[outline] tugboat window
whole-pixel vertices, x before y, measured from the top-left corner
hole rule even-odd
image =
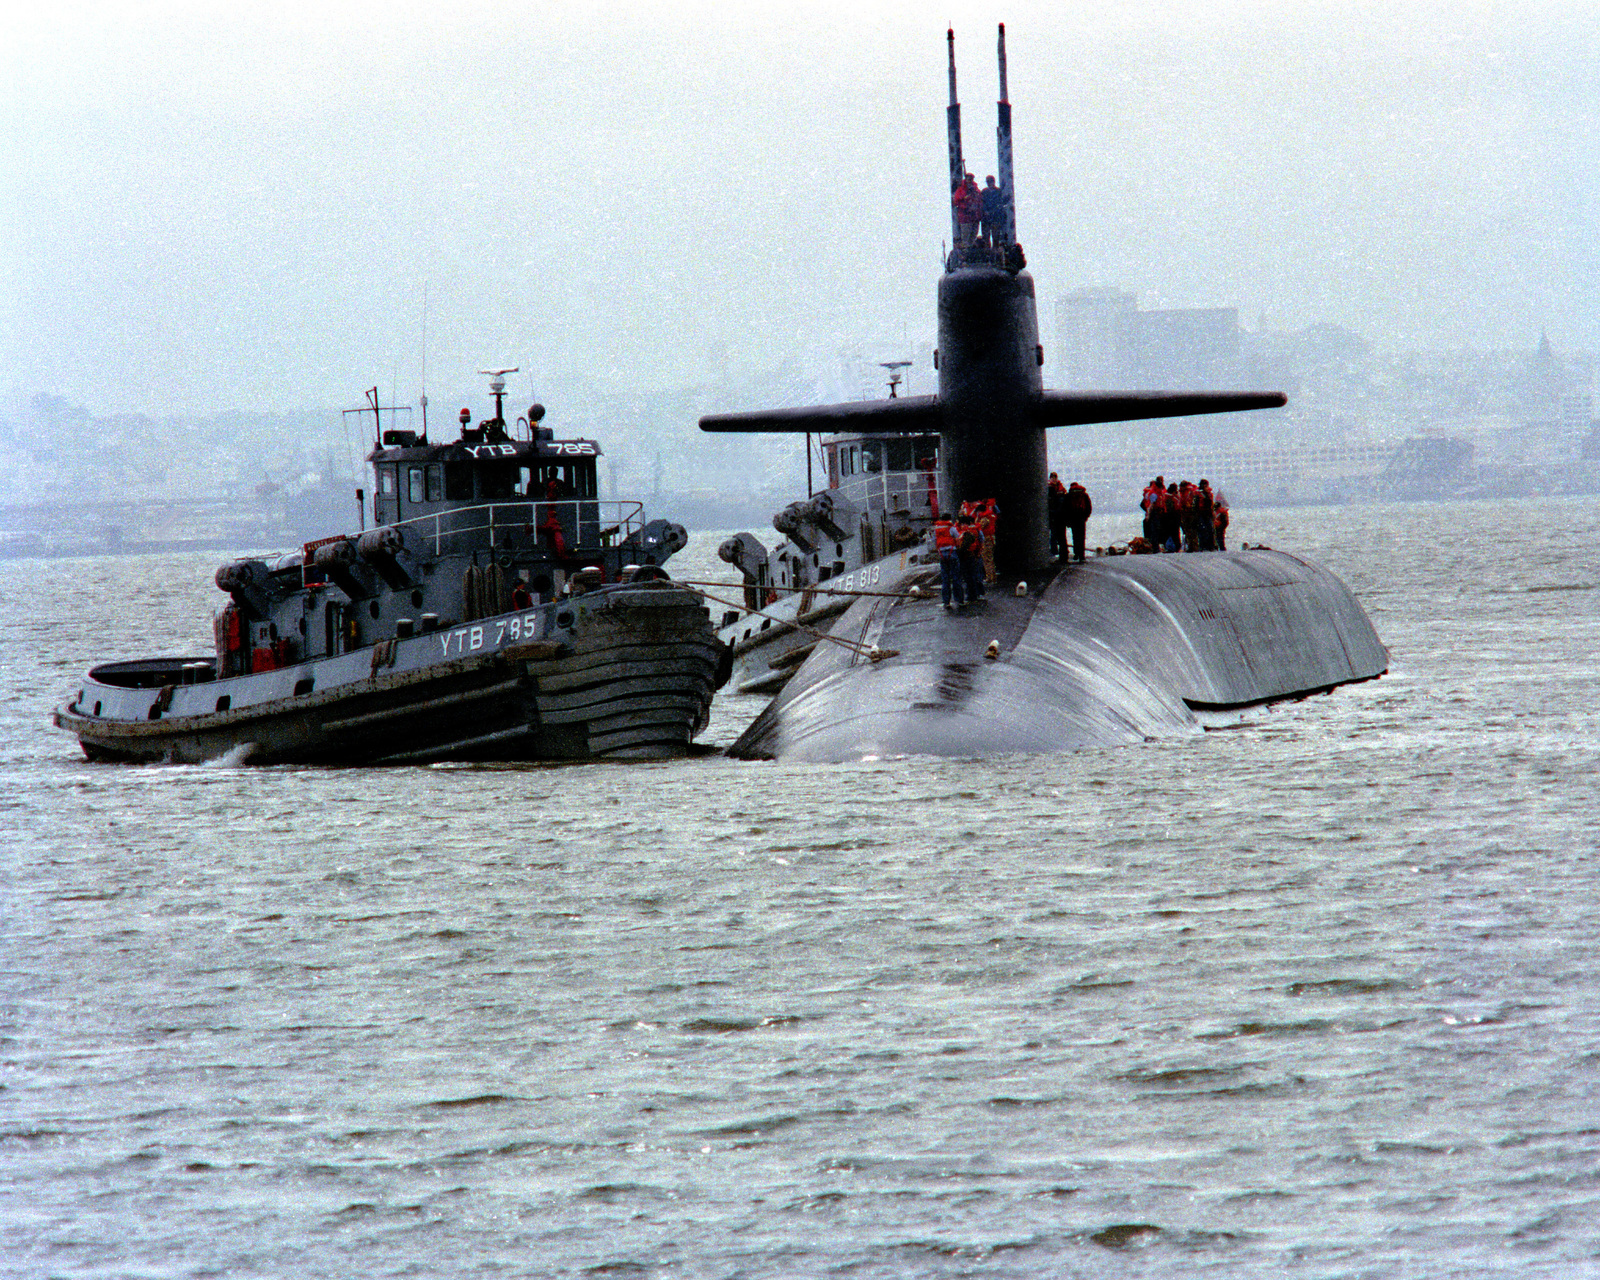
[[[408,490],[407,497],[409,502],[419,504],[425,500],[425,485],[423,468],[414,467],[408,469]]]
[[[892,471],[911,471],[915,469],[913,444],[911,440],[902,438],[887,442],[888,469]]]
[[[390,466],[378,467],[380,490],[383,496],[393,496],[396,491],[396,480],[394,468]]]
[[[444,495],[446,501],[470,501],[473,497],[471,467],[463,462],[447,462],[444,467]]]
[[[498,467],[485,467],[480,474],[483,488],[482,498],[492,501],[506,499],[513,496],[516,468]]]
[[[883,469],[882,442],[872,441],[863,443],[861,448],[863,471],[867,473],[877,473]]]
[[[426,500],[430,502],[437,502],[443,500],[444,494],[444,484],[442,468],[437,465],[430,465],[426,471],[427,491]]]
[[[594,499],[598,494],[598,482],[595,464],[591,460],[577,463],[544,463],[531,478],[533,488],[528,495],[539,501],[563,501],[575,498]]]

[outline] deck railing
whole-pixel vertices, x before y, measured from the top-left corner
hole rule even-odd
[[[928,512],[931,490],[942,511],[943,496],[939,489],[939,473],[922,471],[886,471],[868,473],[844,478],[836,491],[867,511],[903,512],[912,516]]]
[[[570,552],[603,550],[621,545],[644,530],[643,504],[636,501],[602,501],[595,499],[562,499],[553,501],[500,502],[446,510],[405,520],[390,526],[430,544],[434,555],[483,545],[486,537],[488,547],[522,548],[531,545],[550,546],[549,532],[559,527],[565,546]]]

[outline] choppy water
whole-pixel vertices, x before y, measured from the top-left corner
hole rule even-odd
[[[705,757],[665,766],[352,770],[90,767],[44,719],[89,660],[206,647],[212,556],[0,564],[0,752],[5,858],[0,909],[0,1274],[32,1276],[1411,1276],[1600,1274],[1600,973],[1595,820],[1600,753],[1600,579],[1585,502],[1238,513],[1233,535],[1319,558],[1357,589],[1394,656],[1389,677],[1185,740],[1070,756],[798,768]],[[730,741],[753,706],[720,706],[714,739]],[[674,569],[689,577],[715,564],[706,536]]]

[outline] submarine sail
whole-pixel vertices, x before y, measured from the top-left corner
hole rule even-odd
[[[932,396],[704,416],[698,425],[707,432],[812,432],[939,433],[947,499],[952,506],[971,499],[995,498],[1006,528],[995,552],[1003,570],[1027,574],[1048,561],[1046,427],[1282,407],[1287,398],[1279,392],[1065,392],[1044,390],[1034,284],[1016,235],[1011,162],[1011,109],[1005,84],[1004,26],[1000,26],[1001,91],[998,112],[1004,214],[994,235],[979,239],[964,233],[952,212],[954,239],[938,289],[938,393]],[[947,110],[951,180],[954,189],[966,179],[956,87],[954,33],[948,30],[950,101]]]

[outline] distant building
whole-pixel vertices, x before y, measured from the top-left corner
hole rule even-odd
[[[1562,415],[1563,402],[1573,394],[1575,378],[1554,352],[1547,335],[1541,331],[1540,340],[1533,354],[1525,359],[1511,375],[1510,388],[1524,417],[1530,421],[1559,419]]]
[[[1126,338],[1138,312],[1135,295],[1114,288],[1084,289],[1057,299],[1058,366],[1051,379],[1051,384],[1064,390],[1109,389],[1124,385],[1129,358]]]
[[[1176,309],[1140,311],[1134,294],[1111,288],[1083,289],[1060,298],[1057,303],[1058,366],[1050,382],[1061,389],[1198,390],[1222,389],[1240,384],[1240,328],[1237,308]]]
[[[1519,428],[1536,456],[1543,460],[1563,460],[1581,458],[1593,421],[1592,375],[1577,362],[1565,360],[1555,354],[1546,334],[1542,333],[1534,354],[1523,359],[1511,372],[1508,382],[1513,416],[1519,420]]]

